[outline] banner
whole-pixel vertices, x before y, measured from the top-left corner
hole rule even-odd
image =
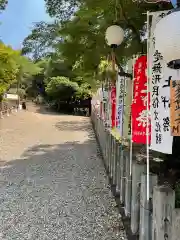
[[[136,143],[145,144],[146,144],[147,140],[146,136],[147,128],[147,123],[148,125],[149,131],[148,129],[149,135],[149,143],[150,141],[150,137],[151,125],[150,121],[149,108],[147,112],[147,78],[146,74],[147,68],[147,58],[146,56],[142,56],[137,59],[135,64],[134,67],[134,77],[133,81],[134,81],[133,101],[131,106],[132,118],[132,141]],[[147,119],[147,115],[148,117],[148,122]]]
[[[149,14],[152,15],[152,21],[150,35],[149,61],[149,65],[148,67],[150,71],[149,73],[151,86],[150,85],[151,91],[151,145],[151,149],[160,152],[168,154],[172,154],[172,144],[173,138],[170,131],[170,82],[174,70],[168,68],[160,52],[155,47],[155,41],[154,30],[156,25],[158,21],[166,15],[169,12],[167,11],[151,13]]]
[[[112,123],[111,122],[111,88],[109,83],[108,89],[108,93],[107,106],[107,112],[106,121],[109,127],[111,127]]]
[[[124,81],[125,83],[124,77],[122,77],[118,75],[118,77],[116,83],[116,95],[117,93],[116,98],[116,128],[120,136],[122,136],[123,132],[123,113],[124,109],[123,111],[124,105],[123,107],[124,103]]]
[[[120,80],[121,79],[117,78],[116,83],[116,128],[118,131],[121,127],[120,128],[121,123],[120,118],[120,112],[121,112],[119,108],[119,102],[120,88]]]
[[[147,93],[146,88],[147,90],[147,78],[146,74],[147,66],[147,56],[143,55],[145,56],[140,56],[136,61],[134,65],[134,71],[133,88],[134,88],[133,93],[133,103],[137,103],[137,102],[142,104],[142,100],[145,96],[146,98]],[[146,103],[145,104],[146,106]]]
[[[171,98],[170,105],[170,117],[171,135],[174,136],[180,136],[180,80],[171,80],[170,83],[170,100]]]
[[[132,97],[132,83],[131,79],[126,77],[125,80],[125,89],[124,100],[123,123],[123,136],[126,138],[130,138],[131,135],[130,130],[131,123],[130,120],[131,107]]]
[[[116,88],[117,87],[113,86],[111,88],[111,126],[112,128],[116,127]]]

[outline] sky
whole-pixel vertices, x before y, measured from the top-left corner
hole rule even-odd
[[[22,43],[24,38],[31,32],[32,25],[34,22],[45,21],[51,21],[50,17],[46,13],[44,0],[8,0],[8,5],[6,9],[6,10],[1,13],[0,14],[0,39],[6,44],[11,45],[14,49],[18,49],[22,47]],[[170,1],[174,4],[176,3],[176,0],[174,0]]]
[[[1,13],[0,14],[0,39],[6,44],[11,45],[14,49],[18,49],[22,47],[22,43],[25,37],[27,37],[31,31],[34,22],[45,21],[51,21],[51,20],[47,13],[46,13],[44,0],[9,0],[8,3],[9,1],[7,8]]]

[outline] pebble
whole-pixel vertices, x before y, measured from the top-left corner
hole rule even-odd
[[[0,156],[6,163],[1,170],[0,195],[0,239],[5,240],[66,240],[104,240],[117,239],[128,240],[123,229],[123,225],[114,200],[110,191],[102,160],[97,155],[97,146],[89,119],[76,116],[51,115],[38,113],[33,108],[32,112],[24,112],[9,117],[6,122],[2,118],[0,131],[1,139],[3,139],[0,151]],[[13,127],[15,131],[5,131]]]

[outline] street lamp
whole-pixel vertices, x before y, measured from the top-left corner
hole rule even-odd
[[[111,25],[111,26],[107,28],[105,36],[107,43],[111,48],[117,48],[122,42],[124,38],[124,32],[122,28],[120,26],[116,25]]]
[[[115,64],[116,66],[115,61],[116,63],[115,58],[116,60],[115,53],[115,49],[123,42],[124,36],[124,32],[122,28],[120,26],[116,25],[112,25],[108,27],[105,34],[105,38],[108,45],[109,46],[111,47],[112,51],[111,50],[112,66],[112,70],[115,71]]]
[[[180,69],[180,28],[178,22],[180,22],[180,9],[178,8],[171,12],[166,16],[159,21],[156,25],[155,32],[154,30],[155,43],[156,49],[162,54],[163,58],[166,62],[168,67],[175,69]]]

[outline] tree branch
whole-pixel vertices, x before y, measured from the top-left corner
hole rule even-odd
[[[127,26],[131,29],[139,43],[141,43],[141,40],[140,35],[136,28],[135,27],[128,18],[124,10],[123,11],[123,7],[121,3],[119,1],[119,3],[121,10],[122,15],[127,24]]]

